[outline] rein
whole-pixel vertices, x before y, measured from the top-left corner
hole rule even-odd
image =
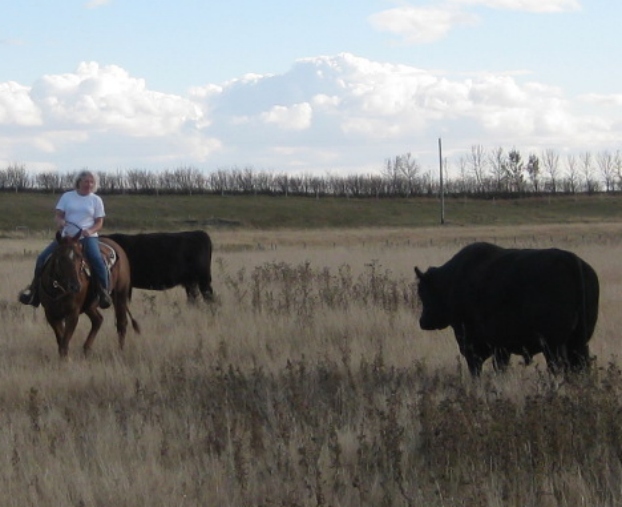
[[[70,225],[74,227],[79,231],[81,232],[82,231],[82,227],[75,223],[71,221],[65,220],[65,224],[68,225]]]

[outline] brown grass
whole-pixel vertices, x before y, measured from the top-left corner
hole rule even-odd
[[[187,308],[181,288],[165,292],[135,291],[132,311],[142,325],[142,336],[129,333],[125,352],[118,352],[111,312],[105,311],[105,322],[88,361],[80,357],[87,319],[82,322],[70,347],[70,362],[59,361],[54,340],[41,310],[34,311],[15,303],[17,291],[29,281],[35,254],[46,240],[10,239],[0,240],[0,316],[3,351],[0,359],[0,505],[125,506],[330,506],[501,506],[612,506],[622,504],[622,370],[617,352],[622,292],[620,225],[590,226],[405,230],[368,230],[211,233],[216,249],[213,270],[218,303],[211,307]],[[601,315],[591,347],[598,360],[592,374],[570,379],[550,378],[540,358],[527,368],[516,357],[507,375],[495,375],[488,364],[480,381],[471,381],[450,332],[422,332],[418,327],[412,267],[443,264],[462,244],[477,239],[493,239],[502,244],[565,247],[577,252],[595,267],[601,279]]]

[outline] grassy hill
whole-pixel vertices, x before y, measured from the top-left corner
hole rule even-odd
[[[104,197],[107,214],[106,227],[107,231],[174,230],[194,228],[233,227],[251,229],[296,229],[378,227],[425,227],[439,224],[441,217],[440,200],[435,198],[389,199],[304,198],[296,197],[184,195],[180,196],[109,195]],[[622,221],[622,197],[614,195],[535,197],[481,200],[461,198],[446,198],[445,203],[445,223],[453,225],[505,225],[563,223],[615,222]],[[53,227],[53,209],[60,195],[21,193],[1,193],[0,198],[0,231],[8,232],[21,229],[43,230]]]

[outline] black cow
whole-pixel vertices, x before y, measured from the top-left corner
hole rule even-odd
[[[593,268],[573,253],[558,249],[507,249],[488,243],[481,242],[468,245],[442,266],[429,268],[424,274],[415,266],[415,271],[419,280],[418,293],[423,307],[419,326],[425,330],[443,329],[452,326],[461,353],[466,359],[471,374],[479,375],[484,361],[493,355],[495,368],[503,370],[507,367],[511,354],[521,354],[528,363],[533,355],[542,352],[545,356],[550,371],[581,370],[589,367],[589,341],[596,325],[599,301],[599,280]]]
[[[165,290],[181,284],[185,288],[189,302],[196,302],[199,292],[205,301],[211,301],[213,297],[213,291],[211,285],[211,269],[212,243],[208,234],[202,230],[167,233],[150,233],[131,235],[117,233],[104,236],[110,238],[121,246],[126,253],[130,263],[131,279],[132,287],[153,290]]]

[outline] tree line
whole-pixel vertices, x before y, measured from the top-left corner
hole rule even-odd
[[[250,167],[218,169],[208,173],[193,167],[183,167],[157,172],[144,169],[133,169],[113,172],[97,171],[99,182],[98,194],[209,194],[326,196],[364,198],[410,197],[439,195],[441,178],[438,170],[425,170],[411,152],[386,159],[378,174],[338,176],[292,175],[259,170]],[[622,154],[618,151],[561,155],[554,150],[544,150],[541,154],[530,153],[525,159],[516,148],[506,151],[502,147],[487,152],[482,145],[473,145],[468,155],[461,155],[453,167],[446,158],[443,162],[443,192],[447,195],[480,197],[587,193],[622,191]],[[58,193],[72,187],[77,171],[63,173],[56,171],[30,173],[24,165],[13,164],[0,171],[0,191]]]

